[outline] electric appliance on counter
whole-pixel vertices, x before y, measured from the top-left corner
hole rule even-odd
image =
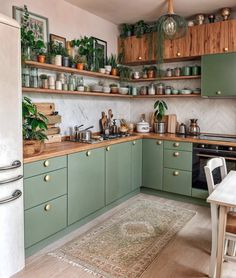
[[[0,157],[0,246],[0,278],[6,278],[11,276],[22,269],[25,263],[24,248],[24,231],[23,188],[22,145],[21,92],[21,69],[20,34],[20,27],[16,21],[1,14],[0,15],[0,59],[1,63],[0,70]]]
[[[193,144],[193,159],[192,182],[192,187],[197,189],[208,190],[207,183],[205,176],[204,167],[207,163],[208,160],[214,157],[223,157],[226,159],[227,169],[228,171],[232,170],[236,170],[236,147],[208,144]],[[219,183],[221,181],[220,168],[216,168],[213,173],[215,183]],[[226,137],[217,137],[216,135],[216,139],[221,139],[219,140],[224,141]],[[231,140],[236,140],[235,138],[228,137],[228,140],[233,139]]]

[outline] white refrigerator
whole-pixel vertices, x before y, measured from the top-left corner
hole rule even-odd
[[[22,138],[21,85],[21,65],[20,42],[20,29],[18,23],[12,19],[0,14],[0,105],[0,278],[6,278],[11,276],[22,269],[25,263],[24,252],[24,232],[23,191]]]

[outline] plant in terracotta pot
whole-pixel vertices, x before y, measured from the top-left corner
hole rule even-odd
[[[22,125],[23,131],[23,142],[24,148],[23,152],[25,157],[36,154],[38,154],[43,151],[45,145],[44,144],[44,140],[48,138],[47,137],[44,133],[47,129],[47,118],[42,114],[37,111],[37,108],[28,97],[24,97],[22,103],[22,115],[23,121]]]
[[[86,56],[76,55],[75,59],[76,63],[76,68],[79,70],[84,70],[85,67],[87,62]]]
[[[46,61],[46,49],[45,45],[43,41],[37,41],[34,48],[34,51],[37,56],[37,61],[41,63],[45,63]]]
[[[111,92],[112,93],[116,94],[117,92],[118,94],[118,85],[114,83],[112,84],[110,84]]]
[[[165,116],[165,113],[168,108],[166,102],[162,100],[157,100],[154,105],[155,112],[154,113],[155,118],[156,122],[154,124],[154,131],[157,133],[165,133],[166,131],[166,129],[165,122],[162,121],[164,116]]]
[[[116,76],[118,75],[118,71],[117,66],[118,66],[117,57],[115,54],[111,54],[110,58],[108,59],[108,63],[111,67],[111,75]]]
[[[155,78],[157,70],[157,67],[155,66],[151,66],[147,68],[147,77],[150,78]]]

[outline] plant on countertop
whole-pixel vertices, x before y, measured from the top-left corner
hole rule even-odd
[[[23,12],[23,17],[21,27],[21,47],[22,57],[22,61],[29,60],[32,58],[32,53],[30,52],[38,52],[45,48],[45,45],[43,41],[41,40],[36,40],[35,36],[33,32],[30,28],[29,17],[29,13],[26,5],[24,5]]]
[[[161,122],[165,114],[165,112],[168,108],[166,102],[162,100],[157,100],[154,105],[155,112],[154,113],[155,117],[158,122]]]

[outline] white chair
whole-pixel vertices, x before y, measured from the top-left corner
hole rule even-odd
[[[236,263],[236,258],[232,256],[235,254],[236,229],[236,212],[232,211],[228,212],[227,220],[225,240],[225,246],[224,259],[228,261],[235,261]],[[220,168],[221,180],[225,178],[227,174],[227,169],[225,159],[221,157],[217,158],[213,158],[209,160],[204,168],[208,187],[209,194],[211,194],[218,185],[214,183],[213,172],[216,168]],[[213,278],[215,274],[217,246],[218,228],[218,206],[214,204],[211,204],[211,211],[212,233],[212,240],[211,255],[209,273],[209,277]],[[228,251],[228,254],[225,253]]]

